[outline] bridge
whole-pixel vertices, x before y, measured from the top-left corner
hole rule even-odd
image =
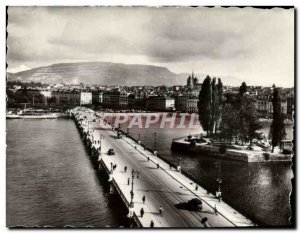
[[[250,227],[256,226],[252,221],[231,207],[222,200],[218,198],[181,173],[180,170],[161,159],[154,153],[146,148],[138,142],[125,135],[118,137],[117,131],[101,118],[101,115],[88,109],[76,109],[71,111],[79,129],[82,134],[87,145],[92,151],[93,156],[97,156],[97,160],[99,164],[99,169],[105,170],[109,176],[110,188],[111,193],[117,193],[126,205],[128,209],[128,216],[138,227],[200,227]],[[194,197],[202,201],[202,208],[196,211],[183,208]],[[114,154],[109,153],[109,149],[113,149]],[[144,215],[140,215],[142,207],[144,211]],[[159,210],[161,206],[163,210],[161,214]],[[143,197],[145,197],[145,201],[143,204]]]

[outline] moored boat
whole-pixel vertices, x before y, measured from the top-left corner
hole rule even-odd
[[[6,118],[9,119],[17,119],[21,117],[17,114],[6,114]]]
[[[26,110],[18,112],[20,113],[14,114],[10,112],[7,113],[6,116],[7,119],[54,119],[58,118],[57,114],[51,113],[48,112],[43,110],[28,109]]]

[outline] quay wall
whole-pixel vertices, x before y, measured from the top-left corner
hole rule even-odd
[[[225,153],[220,153],[220,148],[215,146],[209,145],[201,145],[197,144],[192,146],[187,142],[182,140],[172,140],[171,150],[176,151],[180,151],[207,156],[214,157],[245,162],[290,162],[292,159],[292,155],[288,155],[265,152],[247,151],[230,149],[226,149]]]
[[[128,200],[126,198],[118,184],[113,178],[112,181],[111,180],[110,185],[113,185],[114,190],[117,191],[117,192],[121,199],[128,209],[130,208],[130,204]],[[99,166],[105,170],[106,174],[109,174],[109,169],[107,165],[106,164],[102,158],[99,162]],[[135,223],[138,227],[143,227],[137,216],[135,212],[133,212],[133,219]]]

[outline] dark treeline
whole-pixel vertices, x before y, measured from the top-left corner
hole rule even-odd
[[[204,81],[199,96],[198,108],[199,110],[199,120],[203,130],[207,132],[207,136],[227,144],[231,144],[233,143],[241,145],[248,144],[248,148],[252,150],[253,140],[256,139],[260,140],[264,137],[260,131],[262,128],[262,124],[260,123],[255,105],[255,99],[246,92],[248,88],[245,82],[242,83],[238,93],[223,93],[223,85],[221,79],[212,78],[207,76]],[[274,88],[273,105],[274,110],[273,117],[273,122],[271,127],[273,148],[278,145],[285,135],[284,131],[283,116],[280,110],[280,102],[277,88]]]

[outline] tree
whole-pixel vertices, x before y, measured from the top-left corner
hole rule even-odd
[[[216,107],[216,125],[214,134],[215,133],[217,132],[218,124],[219,126],[222,111],[223,103],[223,98],[224,100],[223,93],[223,86],[222,82],[220,78],[218,78],[217,91],[217,101],[218,105]]]
[[[213,133],[215,133],[216,125],[217,121],[218,107],[219,106],[218,99],[217,87],[216,83],[216,79],[215,76],[212,80],[211,85],[211,119],[210,124],[211,124],[210,128],[211,128]]]
[[[223,110],[222,117],[220,125],[220,132],[219,136],[230,144],[232,144],[231,143],[233,139],[234,133],[237,129],[237,125],[236,123],[238,120],[238,115],[235,108],[234,108],[232,104],[228,103],[227,102],[224,106]]]
[[[247,91],[248,88],[245,82],[243,82],[240,87],[239,89],[239,93],[240,95],[244,95]]]
[[[48,102],[49,104],[53,104],[57,103],[57,98],[53,96],[49,98]]]
[[[199,116],[199,120],[202,127],[207,133],[208,136],[211,131],[211,94],[211,79],[208,75],[203,82],[202,87],[199,94],[198,108]]]
[[[261,139],[262,135],[262,133],[258,131],[261,129],[262,129],[262,125],[257,116],[257,113],[253,102],[249,102],[247,110],[248,109],[246,117],[246,121],[248,125],[248,132],[249,144],[249,148],[252,149],[252,143],[253,139]]]
[[[20,91],[16,91],[14,95],[15,102],[18,103],[28,103],[30,101],[28,95],[27,96],[27,91],[24,92],[24,90]]]
[[[278,89],[275,87],[273,91],[273,96],[272,100],[273,108],[273,119],[270,127],[270,131],[272,144],[272,154],[274,151],[274,146],[275,148],[279,144],[281,148],[281,140],[286,136],[284,124],[284,118],[282,113],[281,112],[280,100],[279,93]]]
[[[229,143],[231,143],[235,137],[236,143],[240,140],[242,141],[242,145],[249,140],[250,143],[249,148],[252,148],[252,143],[254,138],[260,139],[262,134],[258,131],[262,128],[262,126],[258,119],[256,110],[253,99],[247,95],[243,95],[244,91],[241,91],[239,95],[230,94],[232,95],[227,95],[226,102],[222,111],[222,116],[221,120],[220,129],[221,137],[227,138]],[[241,90],[246,90],[242,87]]]
[[[248,109],[251,99],[246,95],[245,94],[247,91],[247,86],[245,82],[243,82],[240,87],[239,90],[239,96],[238,94],[234,100],[234,105],[237,110],[238,115],[238,119],[237,124],[238,125],[236,133],[236,140],[240,139],[242,142],[242,146],[249,138],[249,128],[248,120],[250,119],[248,113],[249,115],[249,109]],[[254,108],[254,112],[256,111]]]
[[[212,95],[211,102],[211,128],[213,133],[216,134],[218,126],[219,126],[222,108],[223,96],[223,85],[220,78],[218,80],[218,84],[215,77],[214,79],[213,77],[211,84],[211,97]]]

